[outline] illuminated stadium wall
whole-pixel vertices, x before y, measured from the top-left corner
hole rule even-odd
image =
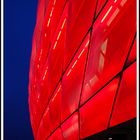
[[[32,46],[32,52],[30,64],[29,85],[29,102],[30,118],[35,140],[59,140],[98,139],[112,139],[117,137],[121,140],[135,139],[136,101],[136,0],[38,0],[38,6],[36,24],[33,37]]]

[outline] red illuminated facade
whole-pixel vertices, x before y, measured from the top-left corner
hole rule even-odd
[[[65,140],[96,139],[90,136],[99,135],[103,132],[105,133],[109,130],[115,127],[135,119],[136,117],[136,36],[136,0],[38,0],[38,7],[36,23],[33,37],[29,79],[29,102],[30,118],[35,140]]]

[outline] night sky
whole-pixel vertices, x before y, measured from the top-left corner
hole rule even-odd
[[[28,83],[29,67],[31,51],[32,44],[32,40],[33,32],[35,24],[36,16],[37,4],[37,0],[4,0],[4,140],[33,140],[33,136],[30,123],[28,104]]]

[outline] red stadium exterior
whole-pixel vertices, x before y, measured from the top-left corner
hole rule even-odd
[[[129,138],[127,132],[130,133],[135,130],[128,129],[133,124],[135,129],[136,111],[136,0],[39,0],[38,3],[37,19],[33,37],[31,61],[30,64],[29,87],[29,102],[30,118],[35,140],[68,140],[91,139],[96,140],[112,137],[115,135],[120,136],[119,140],[123,137],[124,140]],[[126,125],[123,134],[118,131],[122,129],[121,125]]]

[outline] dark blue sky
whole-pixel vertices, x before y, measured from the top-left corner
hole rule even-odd
[[[29,117],[28,102],[28,82],[29,64],[31,49],[32,37],[35,24],[36,16],[37,4],[37,0],[4,0],[4,140],[33,140],[32,130],[31,129]]]

